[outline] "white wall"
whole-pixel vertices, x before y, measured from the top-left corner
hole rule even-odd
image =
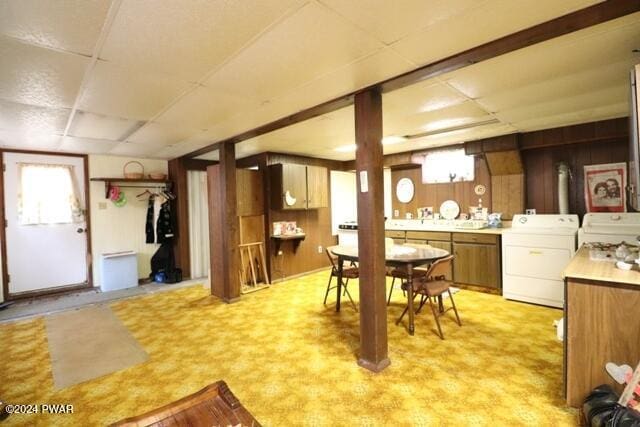
[[[146,278],[150,273],[150,258],[155,252],[159,245],[145,243],[145,227],[147,207],[147,200],[137,200],[135,196],[143,192],[145,188],[123,188],[128,201],[124,207],[118,208],[110,201],[105,198],[105,187],[103,182],[90,182],[91,226],[94,286],[100,286],[100,254],[105,253],[132,250],[138,253],[138,278]],[[138,159],[121,157],[97,155],[89,155],[89,177],[123,177],[123,165],[130,160],[136,160],[143,164],[145,169],[145,174],[152,172],[162,172],[167,173],[169,162],[161,160]]]
[[[357,221],[357,188],[356,172],[351,172],[331,171],[331,198],[332,220],[332,232],[335,236],[338,231],[338,225],[346,221]],[[384,169],[384,215],[388,218],[392,218],[392,190],[391,169]]]

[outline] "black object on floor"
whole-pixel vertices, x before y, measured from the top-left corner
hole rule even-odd
[[[3,302],[1,303],[0,304],[0,310],[1,310],[5,309],[13,304],[13,302]]]

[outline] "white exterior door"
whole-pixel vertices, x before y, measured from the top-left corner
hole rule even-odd
[[[68,286],[88,284],[88,245],[86,215],[80,214],[71,221],[31,220],[29,224],[25,224],[24,214],[19,213],[19,197],[21,182],[25,177],[23,164],[39,167],[42,172],[43,165],[64,166],[57,171],[67,166],[73,181],[79,209],[84,210],[87,205],[85,198],[85,157],[17,153],[5,152],[3,158],[5,167],[4,176],[5,217],[7,221],[6,231],[7,267],[9,277],[8,290],[10,296]],[[37,172],[29,176],[29,186],[36,184],[46,189],[47,198],[54,198],[53,203],[55,204],[62,185],[52,185],[53,180],[47,177],[50,172],[46,171],[41,177]],[[25,194],[22,194],[22,212],[25,212]],[[35,197],[29,192],[30,201]]]

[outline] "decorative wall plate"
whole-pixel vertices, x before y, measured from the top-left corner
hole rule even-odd
[[[452,200],[446,200],[440,207],[440,214],[444,219],[451,220],[455,219],[459,215],[460,211],[460,207],[459,207],[458,203]]]
[[[296,204],[297,199],[291,195],[289,191],[287,190],[284,197],[285,198],[285,202],[287,206],[292,206]]]
[[[396,196],[398,200],[402,203],[409,203],[413,199],[415,190],[413,181],[409,178],[403,178],[398,181],[396,188]]]
[[[486,188],[483,184],[479,184],[474,187],[474,191],[476,195],[481,196],[485,194],[486,192]]]

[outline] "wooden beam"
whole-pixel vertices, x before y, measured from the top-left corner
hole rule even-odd
[[[539,43],[640,11],[640,0],[608,0],[503,37],[429,64],[395,77],[374,84],[364,89],[331,100],[229,138],[224,141],[236,143],[280,129],[321,115],[335,111],[353,104],[356,93],[374,90],[389,92],[471,65]],[[190,158],[215,150],[220,142],[216,142],[183,156]]]
[[[173,193],[177,196],[172,205],[175,219],[176,231],[174,241],[174,254],[177,266],[182,269],[183,279],[191,278],[190,263],[189,224],[188,209],[188,193],[187,170],[185,167],[185,159],[178,158],[168,162],[169,179],[173,182]]]
[[[235,148],[233,143],[228,142],[220,144],[220,157],[219,164],[207,167],[210,240],[211,293],[228,303],[236,301],[240,298],[240,283],[238,273],[239,220],[237,214],[236,175]]]
[[[370,90],[355,95],[356,168],[358,193],[357,200],[359,264],[360,314],[360,336],[361,346],[358,364],[377,373],[390,364],[388,357],[386,291],[383,166],[382,133],[382,97],[379,91]]]

